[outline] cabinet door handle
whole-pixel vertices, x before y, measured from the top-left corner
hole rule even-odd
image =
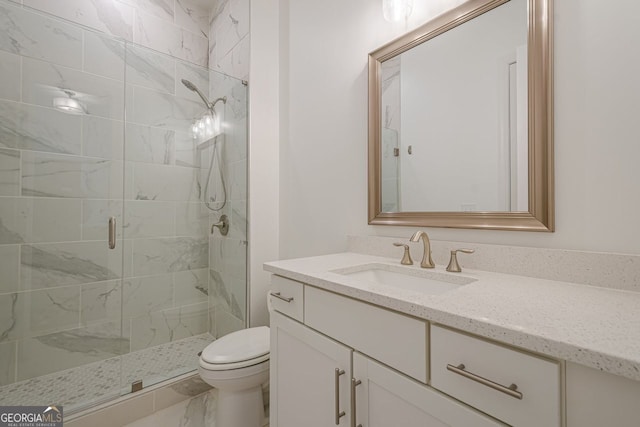
[[[110,217],[108,222],[109,226],[108,237],[108,245],[109,249],[115,249],[116,245],[116,218],[114,217]]]
[[[522,400],[523,398],[523,394],[517,390],[517,384],[512,384],[508,387],[505,386],[465,370],[465,364],[460,364],[456,366],[449,364],[447,366],[447,370],[462,376],[476,382],[508,395],[517,399]]]
[[[287,297],[281,296],[281,293],[279,292],[270,292],[270,295],[288,303],[292,302],[295,299],[292,297]]]
[[[361,384],[361,381],[354,378],[352,378],[351,383],[351,427],[358,427],[362,427],[361,423],[357,426],[356,425],[356,387]]]
[[[345,371],[338,368],[335,368],[334,382],[335,390],[334,388],[335,406],[335,424],[338,425],[340,424],[340,418],[346,415],[345,411],[340,411],[340,393],[339,380],[340,376],[344,375]]]

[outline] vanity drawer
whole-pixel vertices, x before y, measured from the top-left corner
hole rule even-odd
[[[431,325],[431,386],[509,424],[520,427],[553,427],[561,425],[560,365],[557,363],[434,325]],[[518,385],[514,392],[521,393],[521,398],[509,388],[512,384]]]
[[[428,349],[426,322],[378,307],[309,286],[305,288],[305,324],[347,345],[424,383],[427,383]]]
[[[269,296],[273,309],[292,318],[301,322],[303,321],[304,305],[304,286],[302,283],[276,275],[271,275],[271,287]]]

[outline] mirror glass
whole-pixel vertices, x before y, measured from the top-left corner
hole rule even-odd
[[[381,125],[382,147],[382,208],[383,212],[458,211],[528,211],[527,64],[527,0],[512,0],[461,25],[382,63],[382,103],[383,119]]]
[[[369,54],[369,224],[553,231],[553,128],[550,0],[471,0]]]

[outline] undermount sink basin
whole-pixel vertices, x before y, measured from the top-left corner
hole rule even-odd
[[[435,295],[444,293],[458,288],[462,286],[473,282],[477,280],[475,279],[463,276],[453,275],[430,271],[385,264],[366,264],[333,271],[335,273],[372,283],[385,285],[405,290],[418,292]]]

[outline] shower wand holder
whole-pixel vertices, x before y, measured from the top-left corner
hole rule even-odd
[[[215,227],[219,229],[222,236],[226,236],[228,234],[229,230],[229,220],[227,216],[227,215],[222,214],[218,222],[213,224],[211,228],[211,235],[212,233],[213,235]]]

